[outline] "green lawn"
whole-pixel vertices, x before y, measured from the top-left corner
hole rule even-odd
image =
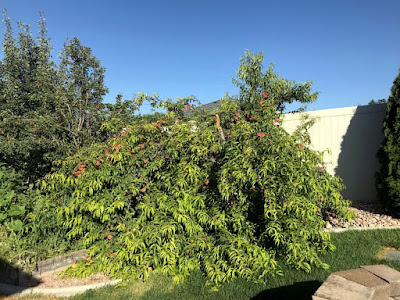
[[[210,287],[205,286],[205,279],[198,273],[191,275],[182,285],[174,286],[169,278],[159,275],[153,274],[148,281],[135,283],[125,287],[118,288],[110,287],[88,292],[72,299],[78,300],[99,299],[169,299],[173,300],[180,299],[216,299],[220,300],[227,299],[311,299],[311,296],[331,272],[342,270],[357,268],[361,265],[376,264],[385,264],[400,271],[400,262],[392,262],[380,261],[374,257],[384,247],[400,248],[400,230],[396,229],[381,230],[351,231],[340,233],[332,233],[332,239],[338,250],[325,256],[324,260],[330,265],[330,270],[314,270],[309,274],[284,267],[284,276],[272,278],[265,285],[252,283],[241,279],[226,283],[216,292],[210,291]]]

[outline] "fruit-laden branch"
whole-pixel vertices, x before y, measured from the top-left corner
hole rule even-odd
[[[215,114],[216,120],[216,122],[217,128],[220,133],[221,138],[222,140],[223,145],[225,141],[225,137],[221,126],[220,125],[220,119],[218,114]]]

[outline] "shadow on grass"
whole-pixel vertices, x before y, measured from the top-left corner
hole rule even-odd
[[[250,299],[255,300],[259,300],[264,299],[273,300],[277,299],[278,300],[293,300],[291,299],[301,300],[305,299],[309,300],[322,283],[322,282],[314,280],[315,281],[298,282],[293,284],[270,289],[262,291],[255,296]]]

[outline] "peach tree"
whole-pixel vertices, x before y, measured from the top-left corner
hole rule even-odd
[[[282,273],[278,261],[308,272],[313,267],[328,268],[319,255],[335,249],[328,232],[321,231],[325,223],[324,218],[328,212],[347,219],[352,218],[347,209],[349,202],[341,198],[341,180],[327,173],[321,154],[310,149],[307,129],[311,124],[307,121],[291,136],[281,127],[282,115],[280,110],[286,102],[300,100],[304,103],[314,101],[317,95],[310,92],[311,85],[290,82],[274,73],[272,67],[262,74],[262,55],[247,53],[239,68],[237,83],[241,88],[240,100],[223,99],[220,109],[210,113],[194,107],[195,98],[161,101],[154,97],[139,95],[136,99],[138,105],[148,98],[153,105],[168,110],[154,121],[137,120],[115,137],[104,143],[81,149],[76,155],[58,163],[59,169],[41,182],[42,195],[35,211],[31,215],[30,234],[35,235],[38,241],[44,237],[58,236],[58,242],[73,248],[86,248],[89,258],[67,271],[69,275],[82,276],[101,271],[116,277],[127,279],[147,278],[150,271],[171,275],[179,283],[194,270],[201,270],[214,285],[238,277],[264,282],[270,276]],[[192,113],[184,117],[183,112],[188,110]],[[42,221],[47,219],[51,226]]]

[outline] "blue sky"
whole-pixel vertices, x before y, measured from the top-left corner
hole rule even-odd
[[[6,8],[16,30],[18,21],[32,25],[33,35],[37,34],[38,10],[44,10],[50,39],[54,48],[52,57],[56,58],[67,38],[79,37],[84,45],[92,48],[94,54],[106,69],[105,83],[110,91],[104,102],[113,102],[117,93],[122,93],[125,99],[131,98],[136,92],[157,93],[163,98],[173,98],[194,95],[204,104],[219,99],[226,93],[236,94],[238,90],[232,83],[232,78],[246,49],[256,52],[264,51],[264,66],[274,62],[276,71],[283,77],[300,82],[311,80],[315,91],[321,93],[316,103],[309,105],[309,110],[324,109],[367,104],[372,99],[387,98],[394,79],[400,67],[400,19],[398,15],[400,8],[400,0],[371,0],[299,1],[295,0],[281,1],[216,1],[168,1],[72,0],[66,1],[44,0],[0,0],[0,8]],[[0,30],[4,33],[4,23]]]

